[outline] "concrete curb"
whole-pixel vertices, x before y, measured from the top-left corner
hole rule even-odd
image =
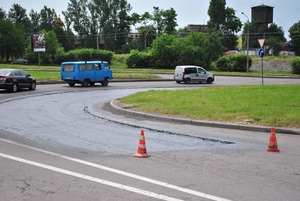
[[[120,107],[119,104],[120,106],[118,99],[114,99],[116,100],[112,100],[109,104],[110,108],[110,111],[119,114],[129,117],[140,118],[145,118],[158,121],[187,124],[199,126],[206,126],[210,127],[223,128],[241,130],[251,131],[262,132],[269,132],[271,131],[271,127],[258,126],[248,125],[238,124],[219,122],[207,121],[195,120],[191,119],[177,118],[150,114],[138,111],[134,111],[132,108],[128,107]],[[287,134],[300,135],[300,129],[284,128],[279,127],[281,128],[276,128],[276,132],[278,133]]]

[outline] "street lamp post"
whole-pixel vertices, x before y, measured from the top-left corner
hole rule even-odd
[[[147,31],[144,37],[144,50],[148,49],[147,48],[147,35],[149,34],[150,30],[147,30]]]
[[[242,14],[246,17],[248,21],[247,32],[247,61],[246,68],[246,72],[248,72],[249,68],[249,30],[250,22],[248,17],[244,12],[240,13]]]

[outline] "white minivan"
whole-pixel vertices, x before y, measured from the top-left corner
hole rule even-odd
[[[212,84],[210,83],[214,82],[215,78],[213,74],[207,71],[203,68],[198,66],[188,65],[183,65],[181,66],[176,66],[174,76],[174,80],[178,83],[184,82],[184,83],[188,84],[193,82],[200,83],[205,82],[209,84]]]

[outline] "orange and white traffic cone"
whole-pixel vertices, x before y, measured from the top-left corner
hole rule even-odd
[[[144,133],[144,130],[141,130],[139,143],[138,148],[137,154],[136,152],[133,156],[136,157],[143,158],[150,157],[150,155],[148,155],[146,149],[146,145]]]
[[[279,152],[278,146],[277,145],[277,141],[275,132],[275,128],[271,128],[271,132],[270,136],[269,143],[267,150],[269,152]]]

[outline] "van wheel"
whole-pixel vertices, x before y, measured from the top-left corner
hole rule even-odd
[[[89,83],[89,79],[88,81],[87,79],[83,81],[82,84],[83,87],[88,87]]]
[[[179,84],[180,82],[181,81],[177,81],[175,82]]]
[[[212,78],[208,78],[207,81],[208,84],[210,84],[214,81],[213,80]]]
[[[190,84],[191,83],[191,79],[190,78],[186,78],[188,79],[185,79],[185,84]]]
[[[75,83],[71,82],[69,83],[68,83],[70,87],[74,87],[75,85]]]
[[[109,82],[107,78],[106,78],[101,82],[102,86],[108,86],[108,82]]]
[[[90,86],[94,86],[95,84],[95,82],[90,82]]]

